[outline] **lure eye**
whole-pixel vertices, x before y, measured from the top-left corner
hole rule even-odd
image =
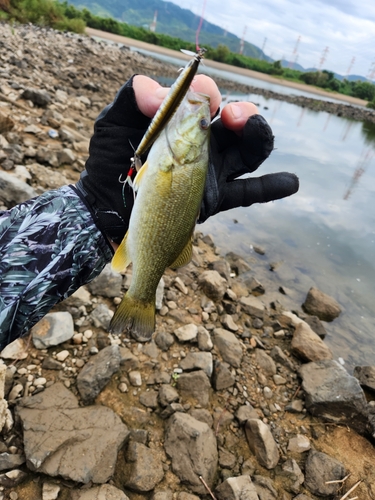
[[[210,125],[209,121],[205,118],[202,118],[200,122],[200,126],[202,130],[206,130],[208,129]]]

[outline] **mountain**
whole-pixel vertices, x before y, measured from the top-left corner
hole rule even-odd
[[[157,13],[157,19],[155,32],[173,36],[194,43],[200,18],[188,9],[184,9],[173,3],[161,0],[69,0],[69,2],[79,8],[86,8],[96,15],[103,17],[111,17],[119,21],[149,29],[152,24],[155,13]],[[216,48],[220,44],[226,45],[233,52],[239,52],[241,40],[238,36],[228,32],[221,27],[204,20],[199,35],[199,42],[202,47],[206,44]],[[243,54],[252,57],[272,61],[272,59],[265,55],[259,47],[245,41],[243,50]]]
[[[284,59],[281,62],[282,67],[286,68],[291,67],[289,68],[294,69],[303,72],[314,72],[319,71],[318,68],[305,68],[299,64],[297,63],[292,63]],[[375,83],[374,82],[362,76],[353,74],[344,76],[340,74],[334,72],[334,77],[339,80],[342,81],[345,79],[349,81],[367,81],[373,83]]]

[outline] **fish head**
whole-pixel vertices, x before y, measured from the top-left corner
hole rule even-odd
[[[211,120],[210,113],[210,96],[201,93],[188,92],[173,116],[165,130],[166,137],[170,152],[177,164],[188,165],[197,162],[199,158],[208,156],[209,140]]]

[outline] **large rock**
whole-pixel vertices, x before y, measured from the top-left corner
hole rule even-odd
[[[302,305],[302,307],[308,314],[317,316],[320,320],[327,321],[332,321],[340,315],[341,309],[339,305],[336,300],[331,297],[318,289],[314,287],[311,287],[306,297],[305,301]]]
[[[250,419],[246,421],[245,429],[246,437],[250,448],[256,457],[260,465],[268,469],[272,469],[276,467],[280,457],[277,445],[268,426],[259,419]]]
[[[218,350],[223,360],[228,363],[235,368],[239,368],[241,364],[243,353],[241,344],[235,335],[229,331],[222,328],[215,328],[213,334],[213,342],[215,346]]]
[[[213,270],[211,271],[205,271],[199,275],[198,279],[198,283],[207,297],[214,301],[218,301],[222,300],[226,291],[228,287],[228,283],[226,279],[221,276],[217,271]]]
[[[211,352],[189,352],[186,357],[182,359],[180,363],[180,367],[185,371],[202,370],[205,372],[208,377],[211,377],[213,369],[213,360]]]
[[[372,390],[375,391],[375,366],[356,366],[354,369],[353,374],[359,381],[360,385]]]
[[[339,481],[345,477],[346,473],[344,465],[337,460],[325,454],[311,449],[307,458],[305,466],[305,478],[304,485],[309,491],[315,495],[322,496],[329,496],[337,494],[341,487],[341,483]]]
[[[77,378],[77,388],[84,403],[89,403],[93,401],[107,384],[111,378],[113,374],[119,370],[121,358],[119,346],[114,344],[103,349],[96,355],[91,358],[82,369]]]
[[[0,171],[0,202],[3,202],[7,207],[11,207],[18,204],[28,200],[36,196],[37,194],[35,190],[30,186],[16,177],[12,175],[2,171]]]
[[[358,432],[363,434],[367,432],[368,417],[367,404],[365,396],[357,379],[349,374],[336,360],[323,360],[318,362],[313,362],[300,366],[299,373],[302,379],[302,387],[306,394],[305,401],[306,407],[311,414],[318,416],[329,422],[339,423],[347,425],[353,428]]]
[[[171,416],[167,424],[165,438],[165,449],[172,461],[172,467],[173,471],[181,481],[187,485],[191,491],[200,494],[206,494],[207,492],[200,480],[199,476],[203,477],[210,488],[212,488],[218,463],[217,443],[213,432],[206,423],[199,421],[187,414],[178,412]]]
[[[161,461],[156,451],[149,448],[143,444],[135,441],[130,441],[125,455],[126,463],[124,474],[125,478],[125,486],[133,490],[140,492],[145,492],[150,491],[164,478],[164,472]]]
[[[129,433],[127,427],[122,423],[120,418],[109,408],[102,406],[79,407],[77,398],[61,383],[56,383],[42,392],[34,396],[22,398],[15,409],[22,425],[24,434],[24,450],[28,467],[31,470],[51,476],[62,476],[63,478],[86,484],[91,481],[95,483],[106,483],[113,474],[118,452]]]
[[[305,361],[317,361],[325,359],[332,359],[333,356],[331,351],[327,345],[323,341],[311,328],[305,321],[298,324],[298,325],[294,333],[291,345],[293,354]]]
[[[69,312],[62,311],[60,312],[49,313],[34,326],[31,330],[33,342],[34,346],[38,349],[45,349],[49,347],[58,345],[71,339],[74,334],[74,327],[73,318]]]
[[[181,374],[177,381],[177,388],[182,399],[192,400],[196,403],[200,404],[202,407],[206,407],[208,405],[211,387],[210,382],[207,376],[203,370],[200,370]]]

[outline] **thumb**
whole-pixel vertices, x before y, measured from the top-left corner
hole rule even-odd
[[[254,203],[263,203],[283,198],[291,195],[297,192],[299,188],[299,182],[298,177],[294,174],[283,172],[278,173],[268,174],[260,177],[235,180],[226,184],[225,195],[218,211],[223,211],[242,206],[244,207],[252,205]]]

